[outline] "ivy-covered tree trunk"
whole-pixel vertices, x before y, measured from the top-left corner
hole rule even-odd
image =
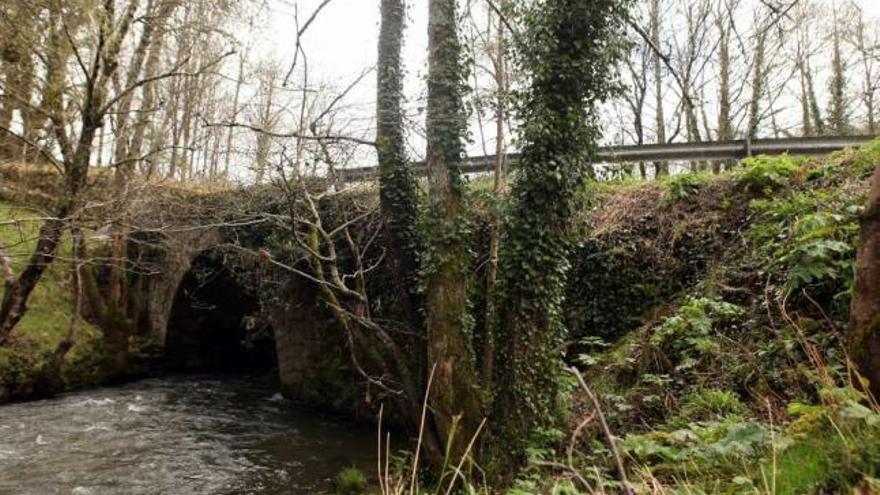
[[[828,116],[828,124],[833,134],[844,135],[849,132],[847,91],[846,63],[843,57],[841,43],[840,27],[835,10],[834,17],[834,25],[832,37],[832,53],[831,68],[832,74],[829,84],[829,92],[830,96]]]
[[[730,39],[732,29],[730,17],[726,15],[716,20],[716,25],[719,32],[719,92],[718,137],[719,141],[725,141],[733,139],[733,126],[731,112],[731,80]]]
[[[493,410],[493,425],[504,449],[497,462],[514,465],[524,459],[525,447],[538,429],[551,425],[559,418],[558,403],[566,333],[562,320],[562,309],[571,235],[570,222],[599,133],[598,106],[614,89],[614,65],[619,55],[626,10],[622,0],[542,0],[525,13],[526,36],[520,61],[524,73],[531,76],[530,86],[521,97],[519,114],[522,125],[520,141],[522,148],[512,192],[514,208],[505,232],[500,255],[499,322],[497,330],[496,387],[497,395]]]
[[[428,366],[435,371],[430,396],[430,404],[437,433],[441,441],[450,442],[452,457],[462,452],[482,418],[483,411],[471,335],[473,324],[468,305],[468,284],[472,263],[470,248],[471,226],[466,213],[464,187],[460,171],[466,122],[462,99],[464,73],[456,22],[456,0],[429,0],[429,65],[426,133],[427,137],[427,162],[429,177],[430,210],[426,214],[426,247],[423,267]]]
[[[861,223],[861,230],[857,257],[856,276],[851,309],[849,349],[850,356],[854,361],[861,376],[869,381],[870,389],[876,398],[880,398],[880,163],[874,171],[871,189]]]
[[[399,301],[412,328],[421,328],[418,295],[419,249],[416,229],[417,207],[418,200],[415,182],[406,157],[402,107],[403,91],[403,74],[401,60],[402,41],[405,24],[405,5],[403,0],[381,0],[381,25],[378,49],[377,82],[377,145],[381,208],[388,228],[391,272],[396,280]]]
[[[657,144],[666,144],[667,139],[666,134],[666,125],[664,111],[663,78],[661,54],[655,50],[652,57],[654,85],[655,109],[656,140]],[[660,26],[661,20],[660,0],[651,0],[650,13],[650,19],[651,41],[655,48],[661,46]],[[661,176],[669,175],[668,164],[664,162],[657,162],[655,165],[655,176]]]
[[[766,51],[767,29],[760,27],[760,31],[757,33],[753,57],[752,92],[749,104],[749,113],[748,120],[747,137],[753,140],[757,138],[762,116],[761,102],[764,96],[766,85]]]

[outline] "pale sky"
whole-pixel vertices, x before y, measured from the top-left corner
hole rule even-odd
[[[305,35],[303,42],[310,59],[309,66],[312,81],[319,80],[341,88],[346,86],[375,63],[379,28],[379,0],[331,0]],[[407,70],[406,93],[408,100],[408,111],[414,123],[420,123],[424,117],[420,112],[424,97],[424,73],[426,66],[427,36],[427,0],[408,0],[408,21],[404,50],[404,58]],[[268,0],[268,10],[265,28],[256,35],[257,52],[269,55],[288,66],[292,59],[295,34],[294,10],[297,5],[302,19],[306,19],[323,0]],[[375,77],[371,75],[365,79],[347,99],[353,119],[351,132],[372,132],[375,95]],[[836,0],[841,2],[852,1],[858,4],[872,17],[880,19],[880,0]],[[424,150],[412,149],[413,156],[421,156]],[[472,154],[479,150],[471,149]]]

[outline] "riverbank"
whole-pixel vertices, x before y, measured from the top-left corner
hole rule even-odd
[[[14,400],[24,400],[42,397],[64,390],[98,385],[104,382],[101,366],[104,356],[101,332],[97,327],[79,317],[75,323],[76,342],[67,355],[61,370],[61,383],[52,383],[44,378],[53,354],[71,330],[71,319],[74,313],[73,279],[70,263],[61,262],[49,265],[43,278],[32,293],[27,312],[17,328],[10,345],[0,347],[0,404]],[[25,206],[0,201],[0,240],[6,247],[13,268],[16,272],[33,249],[43,213],[32,206]],[[69,241],[65,242],[61,256],[69,256]]]

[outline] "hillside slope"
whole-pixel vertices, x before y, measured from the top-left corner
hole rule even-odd
[[[569,321],[574,346],[568,356],[584,371],[588,383],[600,397],[612,431],[617,436],[632,484],[642,493],[877,493],[880,473],[880,408],[851,388],[844,346],[859,218],[871,174],[880,160],[880,141],[865,147],[818,159],[757,157],[723,176],[682,175],[661,182],[595,186],[591,196],[597,205],[580,220],[588,234],[579,246],[569,296]],[[569,428],[547,435],[556,440],[535,452],[533,473],[519,484],[526,494],[566,489],[579,493],[618,486],[617,477],[591,402],[574,387]]]

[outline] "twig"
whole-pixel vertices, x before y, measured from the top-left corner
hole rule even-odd
[[[647,44],[652,51],[660,58],[675,80],[682,94],[682,97],[691,108],[697,108],[687,89],[683,79],[673,65],[669,56],[663,53],[661,49],[654,42],[650,35],[640,26],[632,20],[626,21],[630,26]]]
[[[572,373],[577,379],[581,387],[588,396],[593,404],[600,424],[606,437],[609,448],[611,452],[618,471],[619,478],[623,486],[623,493],[627,495],[634,495],[629,482],[624,465],[617,446],[615,438],[609,427],[599,400],[588,386],[579,370],[573,367],[569,367],[568,371]]]
[[[48,160],[59,173],[64,174],[63,167],[58,160],[42,147],[23,136],[15,132],[4,126],[0,126],[0,130],[21,141],[25,144],[38,151],[42,156]]]
[[[377,144],[373,141],[349,136],[333,135],[312,135],[306,134],[296,131],[285,133],[274,132],[257,126],[234,122],[223,122],[213,123],[205,122],[204,126],[211,127],[222,127],[243,128],[272,137],[279,138],[295,138],[301,140],[323,142],[321,141],[336,142],[348,142],[361,145],[372,146]]]
[[[455,485],[457,479],[461,477],[461,470],[473,447],[477,438],[478,438],[487,421],[484,417],[468,444],[464,453],[463,453],[459,462],[455,469],[455,471],[446,491],[444,495],[450,495]]]
[[[410,487],[410,495],[415,495],[415,485],[422,443],[424,435],[428,405],[428,400],[432,386],[433,380],[437,366],[435,362],[430,372],[424,397],[421,415],[419,433],[412,468]]]
[[[384,409],[384,404],[380,404],[377,427],[378,428],[377,441],[377,468],[378,480],[381,494],[385,494],[386,490],[383,477],[382,468],[382,459],[383,455],[382,446],[382,425]]]
[[[302,50],[302,45],[301,40],[305,32],[316,19],[320,12],[333,0],[324,0],[313,12],[303,25],[298,29],[296,37],[296,42],[294,59],[288,72],[285,76],[282,86],[286,87],[291,76],[297,64],[300,51]]]

